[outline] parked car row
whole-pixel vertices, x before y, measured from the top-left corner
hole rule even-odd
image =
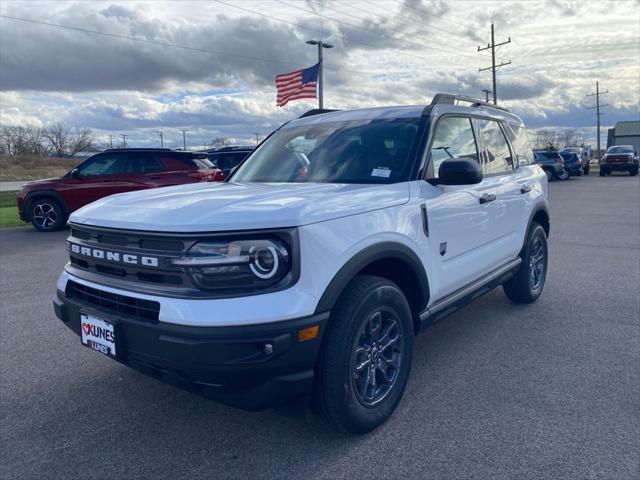
[[[572,176],[589,175],[590,167],[589,157],[583,153],[574,148],[566,148],[559,150],[534,150],[534,160],[545,172],[549,181],[556,180],[566,181]]]
[[[41,231],[54,231],[65,225],[70,214],[81,207],[99,199],[113,194],[145,189],[207,181],[221,181],[252,151],[252,147],[224,147],[219,149],[201,153],[159,148],[143,148],[109,149],[89,157],[62,177],[46,179],[28,183],[18,192],[17,199],[19,213],[21,220],[32,223],[35,228]]]

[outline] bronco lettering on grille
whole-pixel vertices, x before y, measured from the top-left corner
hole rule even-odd
[[[70,243],[70,251],[77,254],[111,262],[124,263],[134,265],[141,265],[151,267],[159,267],[159,260],[157,257],[145,256],[141,256],[133,254],[126,254],[118,252],[104,250],[87,247],[82,247],[76,244]]]

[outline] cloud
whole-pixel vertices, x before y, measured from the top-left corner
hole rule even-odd
[[[261,61],[194,51],[9,20],[0,18],[0,124],[44,125],[60,119],[71,125],[88,126],[101,135],[128,133],[130,145],[155,145],[161,129],[181,146],[181,129],[188,129],[188,142],[202,144],[217,136],[229,136],[245,143],[257,133],[263,135],[317,104],[315,100],[296,101],[284,108],[275,108],[274,75],[316,63],[316,51],[304,42],[326,31],[326,40],[336,46],[325,55],[325,105],[331,108],[354,108],[381,105],[429,103],[434,92],[447,92],[483,97],[482,89],[491,88],[491,73],[477,70],[490,65],[490,53],[476,51],[489,40],[489,22],[496,22],[496,41],[513,40],[498,51],[499,61],[512,60],[512,64],[498,71],[499,102],[521,115],[531,126],[588,126],[591,120],[587,97],[598,79],[603,89],[609,89],[606,121],[639,118],[640,73],[638,43],[637,2],[515,2],[504,8],[504,3],[420,0],[353,2],[282,0],[292,8],[273,0],[223,1],[240,9],[213,2],[130,2],[97,0],[90,2],[2,2],[1,14],[34,19],[147,40],[270,60]]]
[[[6,90],[27,90],[79,92],[107,90],[140,90],[159,91],[176,85],[205,84],[229,86],[241,83],[251,86],[270,84],[278,71],[295,68],[297,62],[312,63],[314,53],[300,41],[292,41],[299,36],[293,28],[254,17],[231,18],[224,15],[218,15],[205,25],[192,25],[179,22],[160,21],[148,17],[126,5],[113,5],[101,10],[95,10],[86,4],[80,4],[57,15],[51,22],[59,24],[143,39],[163,43],[171,43],[188,46],[197,49],[230,52],[239,56],[256,57],[292,63],[287,65],[193,51],[58,28],[3,19],[0,68],[3,72],[2,88]],[[31,18],[31,14],[19,11],[15,16]]]

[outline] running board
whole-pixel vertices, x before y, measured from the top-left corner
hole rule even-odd
[[[521,257],[517,258],[466,286],[435,302],[420,314],[420,324],[419,331],[421,331],[429,325],[447,316],[510,279],[516,272],[522,262]]]

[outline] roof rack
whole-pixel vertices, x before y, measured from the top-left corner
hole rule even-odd
[[[476,98],[468,96],[439,93],[432,98],[431,105],[442,104],[447,104],[454,105],[458,102],[464,102],[471,103],[471,106],[477,107],[481,106],[498,109],[504,111],[508,112],[509,110],[503,107],[498,106],[494,104],[486,102]]]
[[[337,111],[339,111],[336,109],[313,109],[304,113],[298,117],[299,119],[316,115],[321,114]]]

